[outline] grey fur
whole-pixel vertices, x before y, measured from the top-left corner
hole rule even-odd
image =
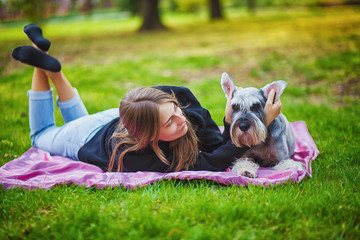
[[[239,147],[244,146],[250,146],[249,150],[239,159],[235,160],[232,171],[244,176],[251,177],[256,177],[256,172],[259,167],[272,167],[278,170],[282,170],[295,167],[296,168],[305,169],[302,164],[289,158],[294,154],[296,144],[294,135],[287,119],[282,113],[266,128],[266,120],[264,110],[268,95],[271,89],[275,89],[276,93],[275,98],[278,99],[288,84],[283,81],[275,81],[259,89],[251,87],[247,88],[242,88],[237,90],[231,78],[226,72],[222,74],[221,84],[227,98],[232,95],[231,104],[233,108],[232,121],[230,131],[231,138],[234,144]],[[230,93],[230,85],[234,90]],[[284,161],[283,163],[279,165],[280,161]]]

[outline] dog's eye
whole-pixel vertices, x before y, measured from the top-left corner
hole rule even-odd
[[[261,106],[259,103],[256,103],[252,105],[251,108],[252,111],[255,110],[259,109]]]
[[[239,105],[232,105],[233,112],[234,111],[238,111],[239,109]]]

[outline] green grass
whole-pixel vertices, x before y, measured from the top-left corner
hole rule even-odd
[[[123,94],[134,87],[167,84],[187,86],[192,90],[204,107],[208,108],[216,122],[221,126],[225,104],[225,98],[220,86],[221,72],[228,71],[238,86],[253,86],[260,87],[273,80],[282,79],[289,83],[282,97],[283,112],[290,121],[304,120],[321,153],[316,161],[312,162],[313,177],[305,179],[301,182],[266,188],[254,186],[244,187],[220,185],[216,183],[203,181],[164,181],[130,191],[119,187],[111,189],[86,188],[82,186],[58,186],[50,190],[0,189],[0,239],[358,239],[360,235],[360,172],[359,163],[360,147],[360,13],[358,8],[331,8],[312,10],[272,10],[260,11],[257,16],[248,16],[242,12],[233,11],[226,21],[207,22],[204,16],[168,15],[164,18],[170,30],[166,32],[135,34],[140,19],[94,21],[90,18],[74,22],[69,20],[49,22],[44,29],[44,35],[52,41],[51,54],[61,59],[65,75],[79,91],[90,113],[117,106]],[[30,86],[32,68],[11,60],[10,53],[15,46],[28,43],[20,25],[0,25],[0,166],[17,157],[30,147],[28,124],[26,91]],[[57,123],[62,124],[60,113],[56,111]]]

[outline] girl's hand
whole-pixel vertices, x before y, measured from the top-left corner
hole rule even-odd
[[[269,94],[268,98],[266,102],[264,110],[267,122],[267,126],[269,126],[272,122],[281,112],[282,105],[280,99],[274,102],[275,92],[275,91],[276,90],[272,89]]]

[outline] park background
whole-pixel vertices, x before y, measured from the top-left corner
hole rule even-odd
[[[229,72],[237,86],[250,86],[261,87],[271,81],[281,79],[289,83],[282,96],[283,112],[291,122],[305,121],[321,155],[312,163],[313,176],[300,182],[268,187],[251,186],[245,187],[225,186],[205,181],[181,181],[169,180],[132,190],[122,188],[100,189],[61,185],[50,190],[0,189],[0,239],[359,239],[360,235],[360,170],[359,165],[360,117],[360,1],[322,0],[291,1],[287,0],[251,0],[247,1],[233,0],[208,1],[204,0],[149,0],[137,1],[125,0],[89,1],[1,0],[0,6],[0,166],[19,156],[30,148],[28,124],[28,107],[26,93],[31,83],[32,67],[17,62],[11,58],[11,52],[16,46],[30,44],[22,29],[27,23],[36,22],[42,26],[44,34],[52,43],[49,53],[61,60],[63,72],[79,91],[90,113],[118,106],[120,100],[127,91],[135,87],[169,84],[185,86],[191,89],[203,106],[209,110],[217,124],[222,125],[225,105],[225,98],[220,85],[221,72]],[[63,123],[60,114],[56,109],[56,120],[59,125]]]

